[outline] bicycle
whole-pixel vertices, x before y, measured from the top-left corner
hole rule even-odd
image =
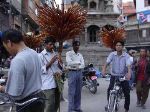
[[[115,79],[115,83],[113,88],[114,89],[110,90],[110,93],[107,107],[105,107],[105,111],[108,112],[117,112],[119,108],[119,101],[121,100],[118,100],[123,98],[123,94],[122,89],[120,85],[122,84],[120,83],[126,80],[125,77],[116,77]]]

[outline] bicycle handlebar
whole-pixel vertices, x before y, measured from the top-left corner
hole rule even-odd
[[[119,79],[120,83],[121,82],[126,80],[125,75],[124,77],[120,78]]]
[[[126,80],[125,76],[116,76],[115,80],[118,81],[122,82]]]

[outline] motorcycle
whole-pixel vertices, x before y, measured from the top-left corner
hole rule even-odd
[[[97,86],[99,86],[99,82],[98,84],[97,79],[95,68],[94,70],[93,64],[89,64],[88,66],[84,68],[83,75],[83,87],[87,87],[85,88],[89,89],[89,91],[93,94],[95,94],[97,91]]]

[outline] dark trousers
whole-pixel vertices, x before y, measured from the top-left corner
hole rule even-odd
[[[81,96],[82,82],[82,72],[80,71],[69,71],[68,76],[68,101],[69,99],[68,108],[68,112],[72,112],[74,110],[80,110],[81,108]]]
[[[45,105],[45,111],[43,112],[57,112],[60,105],[60,94],[58,88],[52,88],[54,89],[44,90],[44,93],[46,97],[48,100],[46,100]]]
[[[129,82],[127,81],[123,81],[122,83],[121,81],[121,86],[125,97],[125,101],[124,108],[127,110],[129,110],[130,100],[130,91]],[[111,90],[112,90],[114,86],[115,80],[115,76],[111,76],[110,81],[110,82],[107,92],[107,100],[109,100],[110,89]]]
[[[25,98],[22,100],[16,101],[19,103],[20,103],[24,102],[33,98],[38,98],[36,97],[44,98],[39,100],[38,100],[27,104],[22,106],[17,106],[16,109],[17,112],[44,112],[45,103],[44,99],[45,99],[45,96],[43,92],[38,93],[33,95],[28,96],[30,97]]]
[[[143,106],[146,102],[149,94],[149,86],[146,85],[145,82],[138,80],[136,86],[137,99]]]

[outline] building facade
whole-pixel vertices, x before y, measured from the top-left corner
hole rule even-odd
[[[39,0],[0,0],[0,31],[4,31],[10,29],[10,28],[15,29],[20,31],[24,34],[28,32],[36,31],[38,29],[37,14],[36,4],[40,5],[41,3],[41,1]],[[1,41],[0,42],[0,63],[2,58],[7,58],[8,54],[4,48]]]
[[[86,11],[87,9],[87,22],[82,33],[78,36],[81,43],[80,51],[83,55],[85,60],[85,64],[93,63],[97,68],[101,68],[101,67],[105,62],[108,55],[108,54],[111,50],[104,47],[103,47],[99,37],[98,33],[103,26],[107,25],[111,25],[116,26],[117,24],[117,19],[121,11],[119,6],[118,8],[118,4],[120,4],[120,0],[66,0],[65,3],[65,8],[67,8],[73,4],[75,3],[79,3]]]
[[[21,8],[21,4],[20,4],[19,0],[12,0],[14,1],[10,0],[3,0],[1,1],[0,2],[0,30],[2,31],[6,30],[10,28],[14,28],[19,29],[21,25],[19,24],[21,24],[20,19]]]
[[[31,31],[33,31],[37,29],[38,28],[37,17],[37,13],[36,4],[40,5],[41,4],[40,0],[1,0],[0,3],[0,31],[3,31],[11,28],[19,30],[23,32],[24,33]]]
[[[40,5],[41,4],[40,0],[22,0],[22,31],[25,32],[31,32],[37,30],[39,26],[38,25],[37,16],[37,12],[38,14],[36,4]]]
[[[150,20],[149,22],[150,18],[150,0],[136,0],[136,13],[135,13],[128,15],[128,21],[127,21],[125,29],[126,29],[127,33],[127,35],[126,46],[128,50],[133,49],[137,50],[142,47],[145,47],[150,50]]]
[[[110,25],[116,26],[117,20],[118,17],[120,13],[119,8],[117,11],[116,8],[118,7],[115,7],[113,0],[87,0],[87,7],[86,7],[88,11],[87,22],[87,24],[85,26],[84,38],[82,38],[84,43],[86,44],[84,45],[90,44],[94,44],[94,45],[98,43],[98,44],[101,43],[98,35],[97,35],[99,30],[104,26],[109,24]]]
[[[82,6],[88,11],[87,14],[87,22],[85,26],[85,28],[81,35],[79,36],[81,41],[81,44],[87,46],[92,44],[93,45],[99,46],[101,42],[100,41],[98,34],[98,33],[102,27],[109,24],[110,25],[116,26],[117,24],[117,19],[120,14],[120,10],[118,6],[119,3],[120,5],[120,0],[119,1],[115,0],[76,0],[68,1],[66,0],[65,5],[68,8],[69,5],[74,3],[76,2],[80,4]]]
[[[135,6],[133,2],[125,2],[127,3],[123,3],[123,12],[124,16],[127,16],[131,14],[136,13],[136,11]]]

